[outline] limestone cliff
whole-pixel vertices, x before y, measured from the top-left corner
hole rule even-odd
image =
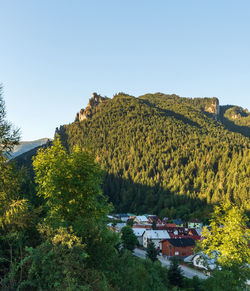
[[[212,100],[211,104],[210,104],[205,107],[205,111],[213,115],[215,119],[218,119],[220,111],[219,100],[216,98],[212,98]]]
[[[75,120],[76,121],[80,121],[80,122],[86,119],[91,118],[94,112],[99,105],[100,104],[110,99],[107,97],[103,97],[97,94],[98,93],[93,93],[91,98],[90,98],[88,103],[85,109],[82,108],[76,115]]]

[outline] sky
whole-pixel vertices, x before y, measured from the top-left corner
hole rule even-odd
[[[93,92],[110,97],[119,92],[125,92],[134,96],[158,92],[170,94],[174,93],[184,97],[218,97],[221,105],[234,104],[250,109],[250,0],[211,0],[207,1],[195,0],[49,0],[0,0],[0,82],[3,87],[3,97],[6,103],[7,117],[13,124],[21,129],[22,140],[33,140],[46,137],[53,138],[56,127],[73,122],[77,111],[86,106]]]

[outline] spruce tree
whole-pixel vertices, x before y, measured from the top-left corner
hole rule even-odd
[[[173,285],[181,287],[183,287],[183,278],[182,271],[179,266],[178,261],[176,257],[173,257],[171,261],[171,263],[170,267],[168,271],[168,276],[170,284]]]
[[[146,256],[148,258],[154,262],[157,260],[158,251],[155,246],[153,242],[151,241],[153,240],[150,240],[147,245]]]

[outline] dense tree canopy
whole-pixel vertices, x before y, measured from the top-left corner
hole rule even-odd
[[[137,238],[134,233],[131,227],[130,226],[126,226],[122,228],[121,233],[121,239],[123,248],[127,249],[128,250],[133,251],[135,249],[137,242]]]
[[[106,171],[106,175],[103,187],[105,193],[113,203],[117,211],[129,211],[139,213],[154,213],[168,217],[181,217],[185,219],[192,217],[206,218],[213,207],[205,206],[223,201],[231,201],[239,205],[243,205],[245,209],[250,210],[249,183],[250,159],[249,138],[231,131],[220,121],[216,121],[211,114],[204,112],[211,102],[216,102],[216,99],[204,98],[181,98],[175,95],[166,95],[158,93],[135,98],[124,94],[119,94],[101,104],[93,110],[92,118],[61,127],[58,131],[66,147],[71,151],[75,145],[85,146],[91,148],[102,167]]]
[[[39,151],[33,162],[34,170],[36,175],[35,180],[38,185],[38,195],[44,197],[49,210],[49,215],[52,219],[62,223],[66,221],[77,227],[83,226],[86,219],[89,221],[91,219],[98,221],[106,215],[109,210],[107,206],[104,206],[105,200],[102,194],[100,185],[102,178],[102,174],[99,167],[88,152],[83,150],[76,146],[70,155],[68,154],[57,138],[51,147]]]
[[[218,263],[224,266],[225,265],[231,266],[233,264],[237,264],[241,265],[250,264],[250,251],[249,247],[250,239],[250,233],[248,227],[248,220],[244,213],[243,209],[233,205],[226,204],[221,206],[216,206],[210,224],[211,230],[205,228],[202,235],[206,238],[202,241],[201,245],[204,251],[210,256],[218,258]]]
[[[227,203],[227,204],[216,206],[210,222],[210,229],[205,228],[202,234],[205,239],[201,243],[202,250],[211,258],[215,258],[217,266],[216,271],[212,272],[211,277],[207,280],[206,285],[209,290],[245,290],[246,281],[250,279],[250,271],[249,267],[250,261],[250,251],[249,247],[250,239],[250,235],[248,227],[248,220],[242,208]]]

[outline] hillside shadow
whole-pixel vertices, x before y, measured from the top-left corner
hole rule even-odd
[[[181,114],[175,112],[170,110],[161,108],[156,106],[147,100],[140,99],[141,101],[142,102],[146,104],[152,108],[154,108],[159,112],[160,112],[162,116],[168,116],[173,117],[178,120],[195,127],[200,128],[201,126],[197,123]]]
[[[220,106],[220,120],[226,129],[232,132],[239,133],[245,136],[246,137],[250,137],[250,128],[247,126],[241,126],[236,124],[232,121],[225,117],[224,115],[226,111],[227,110],[235,106],[231,105],[226,105],[224,106]]]
[[[205,199],[201,200],[198,198],[194,198],[186,195],[182,195],[174,193],[157,185],[151,186],[143,185],[139,183],[135,183],[129,179],[125,179],[113,174],[107,174],[106,172],[103,187],[104,195],[109,197],[109,201],[113,203],[116,212],[124,213],[128,212],[136,214],[154,214],[170,218],[181,218],[186,221],[190,218],[197,218],[206,223],[208,222],[208,214],[213,210],[213,206],[207,204]]]

